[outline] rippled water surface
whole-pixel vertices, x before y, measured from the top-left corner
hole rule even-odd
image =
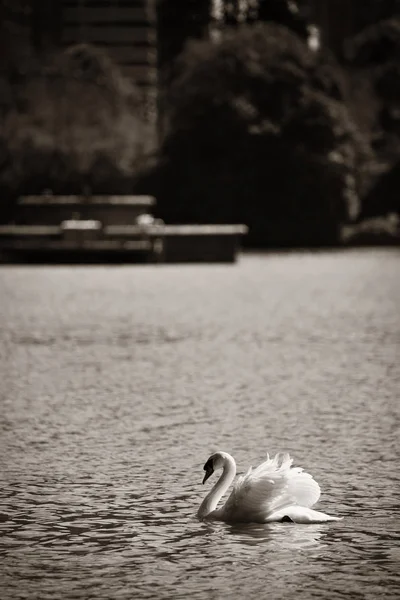
[[[400,598],[399,508],[400,258],[397,249],[331,253],[298,253],[243,256],[237,265],[83,267],[1,267],[0,272],[0,378],[1,382],[0,435],[0,599],[111,599],[180,598],[353,599]],[[236,525],[200,523],[194,516],[209,483],[201,486],[203,464],[214,449],[223,449],[235,455],[240,472],[278,450],[287,450],[322,486],[318,509],[345,517],[341,522],[322,525]]]

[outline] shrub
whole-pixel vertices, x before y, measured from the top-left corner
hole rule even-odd
[[[344,244],[351,246],[377,246],[381,245],[390,246],[400,246],[400,218],[394,213],[390,213],[385,216],[377,217],[361,221],[356,224],[344,227],[342,231],[342,240]]]

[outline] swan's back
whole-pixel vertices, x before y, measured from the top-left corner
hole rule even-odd
[[[234,485],[232,492],[224,506],[216,512],[219,518],[228,521],[257,522],[264,522],[275,512],[290,506],[295,505],[308,508],[314,505],[320,497],[320,487],[310,474],[306,473],[299,467],[292,467],[293,461],[287,453],[280,453],[270,460],[269,456],[267,460],[254,469],[250,468],[246,474],[238,478]]]

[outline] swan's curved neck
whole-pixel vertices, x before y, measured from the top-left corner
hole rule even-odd
[[[201,503],[198,513],[198,517],[204,518],[216,509],[219,501],[228,489],[236,474],[236,463],[232,456],[226,454],[222,474],[217,482]]]

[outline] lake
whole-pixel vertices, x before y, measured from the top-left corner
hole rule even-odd
[[[370,249],[341,251],[244,254],[236,265],[8,266],[0,267],[0,377],[1,381],[0,430],[0,599],[236,599],[396,599],[400,598],[399,451],[400,413],[400,249]],[[345,519],[321,525],[205,523],[197,520],[195,511],[217,475],[202,486],[203,464],[216,448],[232,453],[240,473],[265,460],[267,452],[286,451],[319,482],[322,492],[317,509]]]

